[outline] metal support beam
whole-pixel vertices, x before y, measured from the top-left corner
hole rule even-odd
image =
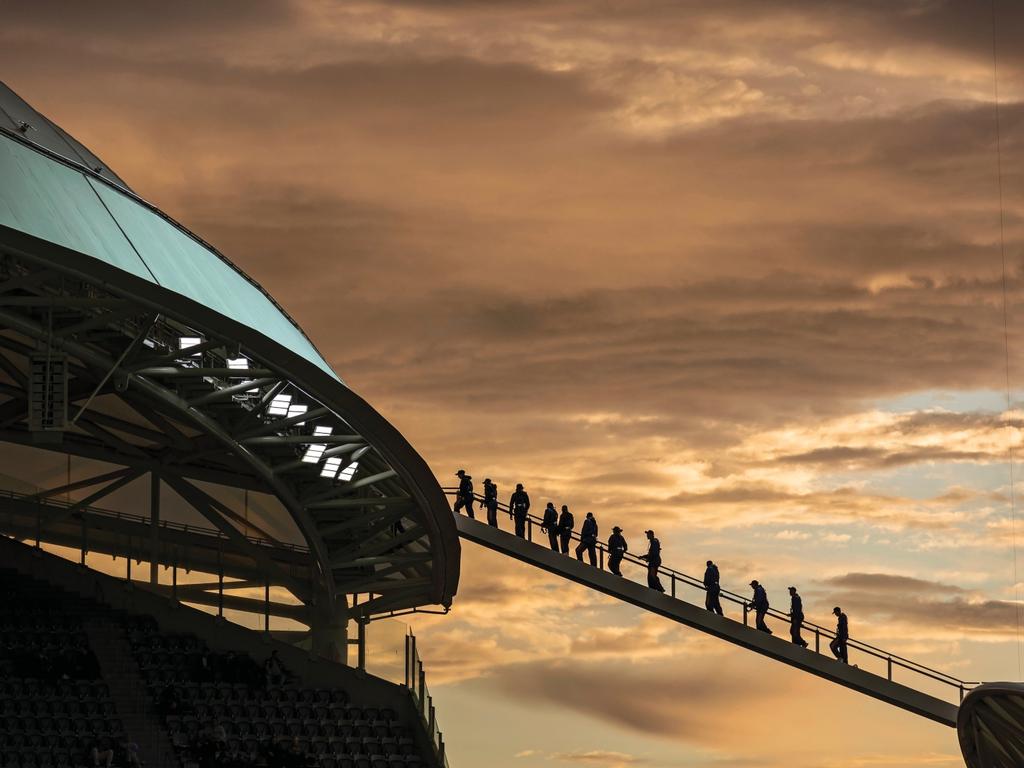
[[[117,479],[131,473],[133,468],[125,468],[97,475],[49,489],[27,496],[25,500],[31,500],[42,499],[92,486],[101,483]]]
[[[217,389],[214,391],[196,398],[189,401],[189,405],[193,407],[205,405],[222,400],[228,399],[236,395],[256,390],[274,382],[278,379],[272,378],[259,378]]]
[[[41,521],[40,528],[51,526],[91,505],[100,499],[121,488],[141,476],[144,472],[137,470],[132,470],[131,472],[117,479],[71,506],[60,510]]]
[[[327,540],[347,531],[356,529],[376,523],[386,527],[395,523],[399,520],[409,511],[409,507],[399,507],[383,511],[375,509],[361,514],[349,514],[341,521],[321,526],[321,535]]]
[[[229,343],[219,339],[213,339],[183,349],[179,349],[164,355],[137,360],[127,367],[133,371],[162,366],[181,360],[187,359],[194,355],[215,349],[226,347]]]
[[[153,314],[140,330],[134,339],[129,343],[103,376],[84,404],[81,405],[78,411],[70,421],[71,426],[75,424],[110,378],[130,355],[139,348],[159,316]]]
[[[182,594],[183,585],[176,588],[172,585],[146,585],[146,588],[168,596],[178,602],[183,602],[230,610],[235,610],[252,614],[259,614],[267,610],[264,600],[227,594],[221,596],[215,593],[201,592]],[[305,605],[293,605],[271,602],[269,608],[271,616],[290,619],[307,625],[310,620],[309,613]]]
[[[315,421],[332,413],[327,407],[316,407],[304,413],[275,420],[257,429],[251,430],[237,436],[240,440],[272,434],[299,424]]]
[[[159,542],[160,520],[160,499],[161,489],[160,476],[155,472],[151,472],[150,499],[150,577],[151,585],[159,582],[158,571],[160,540]]]
[[[315,444],[339,444],[362,440],[361,436],[353,434],[345,435],[324,435],[320,436],[312,435],[280,435],[252,437],[239,440],[244,445],[292,445]]]
[[[366,669],[366,628],[367,624],[366,620],[360,618],[356,620],[358,631],[358,662],[357,664],[359,669],[365,671]]]
[[[276,563],[258,546],[249,541],[237,528],[226,521],[217,510],[212,497],[182,478],[167,473],[163,479],[188,503],[223,533],[227,536],[236,550],[256,561],[269,574],[273,574],[294,594],[301,599],[308,599],[307,587],[293,578]]]
[[[54,336],[61,337],[70,337],[89,330],[108,327],[115,323],[128,320],[142,313],[138,307],[130,307],[125,309],[106,312],[96,315],[92,315],[83,320],[54,330]]]

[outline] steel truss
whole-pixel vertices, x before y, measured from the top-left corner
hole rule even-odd
[[[145,558],[160,566],[182,566],[183,549],[193,565],[209,564],[209,549],[159,525],[159,486],[166,484],[219,532],[218,546],[233,575],[258,585],[286,587],[306,608],[280,607],[281,612],[305,621],[311,613],[326,616],[331,623],[430,604],[437,560],[424,510],[403,475],[333,407],[304,390],[279,365],[223,332],[185,320],[173,311],[24,255],[0,251],[0,440],[104,462],[111,470],[10,502],[23,515],[18,526],[0,514],[0,525],[14,535],[67,545],[71,528],[97,524],[94,507],[114,491],[149,476],[154,489],[150,521],[135,522],[135,542],[146,541]],[[198,482],[272,494],[291,516],[309,548],[296,564],[296,552],[262,531],[260,544],[246,536],[243,514],[201,488]],[[44,354],[67,359],[69,420],[64,431],[43,433],[29,429],[29,357]],[[221,593],[218,599],[241,609],[264,613],[266,605]],[[86,494],[75,503],[55,507],[53,497],[74,490]],[[140,555],[119,547],[115,535],[102,541],[109,554]],[[193,602],[208,600],[208,589],[178,587]],[[185,337],[197,340],[181,349]]]

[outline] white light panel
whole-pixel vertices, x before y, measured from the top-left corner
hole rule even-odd
[[[292,398],[292,396],[287,394],[277,394],[272,400],[267,412],[271,415],[280,416],[287,416]]]
[[[200,337],[193,337],[188,336],[184,337],[179,337],[179,350],[185,350],[191,347],[197,346],[203,343],[203,339]],[[197,357],[201,354],[197,352],[190,355],[192,357]]]
[[[316,463],[321,459],[326,448],[326,444],[321,443],[317,444],[312,444],[307,447],[302,459],[303,462],[310,463]],[[314,436],[325,436],[332,434],[332,427],[326,426],[318,426],[314,428]]]
[[[333,478],[337,473],[342,461],[341,457],[332,456],[326,460],[320,474],[323,477],[329,477]]]
[[[288,407],[287,416],[289,417],[301,415],[307,412],[308,408],[307,405],[293,404]],[[305,425],[305,421],[299,421],[296,425],[301,426]]]

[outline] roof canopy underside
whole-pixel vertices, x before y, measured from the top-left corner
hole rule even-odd
[[[39,115],[35,120],[48,142],[18,133],[10,92],[0,89],[0,362],[0,440],[97,462],[97,485],[80,485],[63,510],[49,508],[45,527],[57,539],[97,511],[96,503],[144,477],[158,478],[210,524],[210,532],[233,543],[239,571],[286,586],[306,602],[358,592],[374,596],[361,609],[369,613],[451,601],[458,581],[459,544],[447,501],[425,463],[395,429],[341,382],[296,324],[255,284],[213,249],[130,192],[90,152]],[[51,358],[67,366],[67,420],[55,430],[33,423],[33,393],[42,371],[52,374]],[[263,494],[275,503],[263,506],[288,517],[288,525],[264,524],[262,533],[238,522],[244,515],[209,489],[211,485]],[[57,495],[24,490],[11,496],[10,504],[53,502]]]

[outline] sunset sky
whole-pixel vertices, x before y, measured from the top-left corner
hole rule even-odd
[[[993,24],[988,1],[956,0],[546,0],[384,2],[148,0],[94,3],[37,1],[5,4],[0,11],[0,79],[95,151],[139,192],[213,243],[266,287],[301,324],[344,380],[394,423],[446,482],[457,467],[497,480],[503,498],[521,481],[534,499],[594,512],[605,531],[620,523],[633,549],[642,551],[643,529],[657,528],[668,564],[697,575],[711,556],[734,591],[758,577],[782,609],[788,584],[800,585],[809,619],[828,624],[836,602],[847,610],[854,635],[968,679],[1021,679],[1007,452],[1019,424],[1024,350],[1024,3],[996,0],[995,37],[999,75],[1011,409],[1007,409],[993,82]],[[465,544],[461,586],[451,615],[415,622],[453,768],[873,768],[962,766],[954,732]]]

